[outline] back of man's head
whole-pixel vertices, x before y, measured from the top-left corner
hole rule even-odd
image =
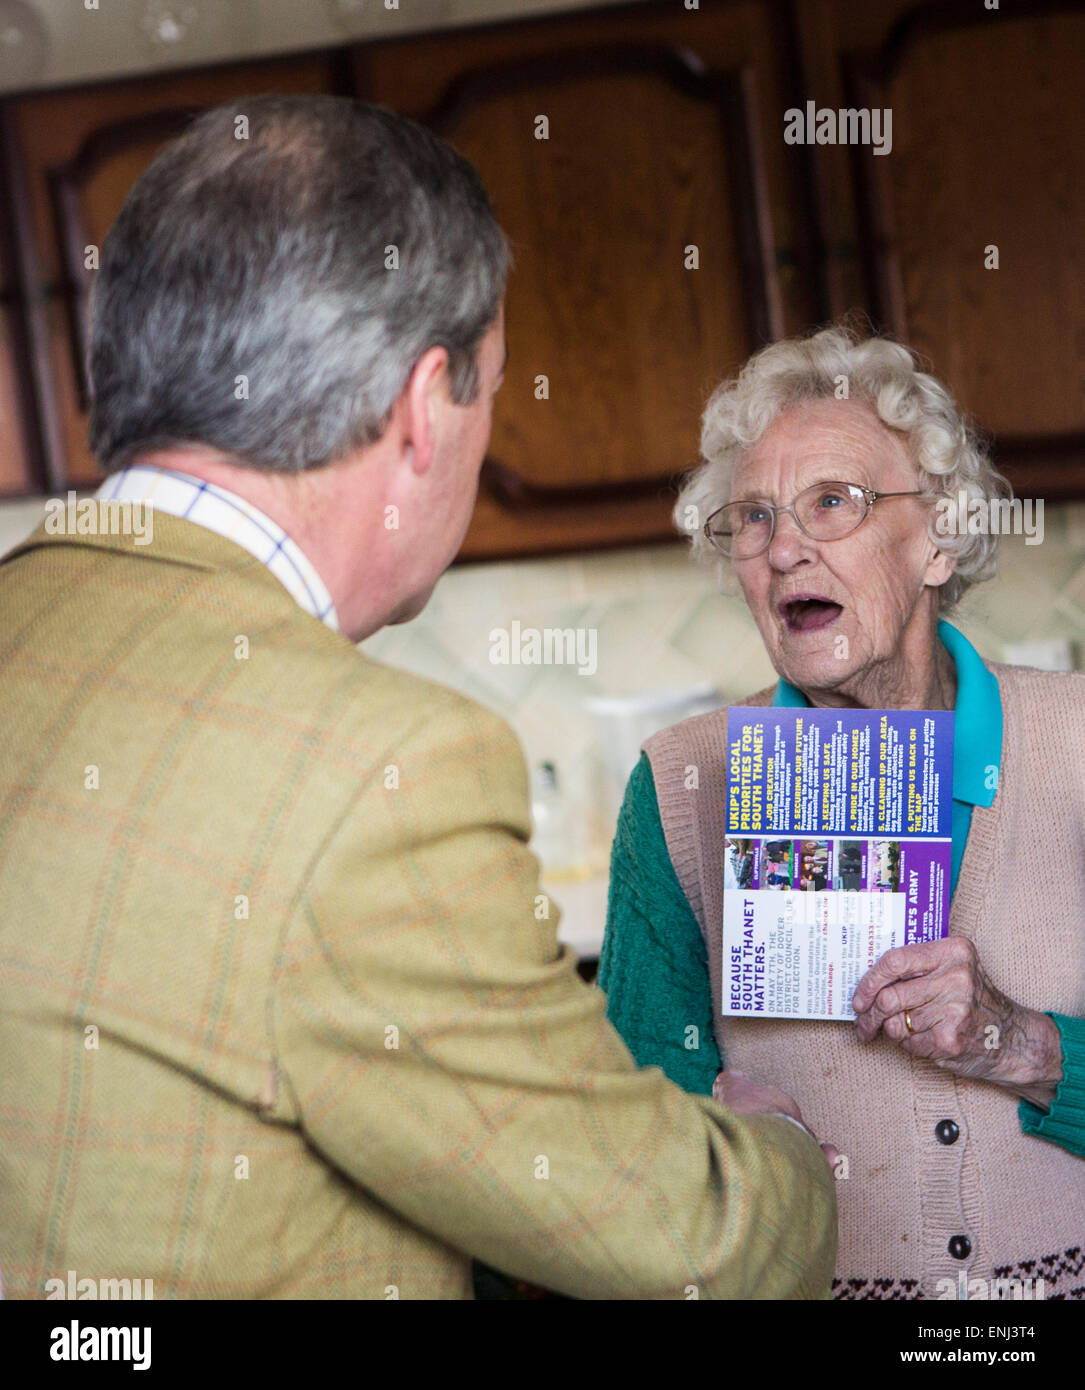
[[[507,274],[508,248],[474,167],[423,127],[383,108],[332,96],[257,97],[209,110],[161,152],[133,187],[106,242],[94,293],[89,363],[92,393],[90,444],[103,468],[114,470],[153,450],[199,443],[257,469],[294,472],[327,464],[378,440],[416,362],[430,346],[448,349],[451,399],[468,405],[478,390],[476,348],[498,312]]]

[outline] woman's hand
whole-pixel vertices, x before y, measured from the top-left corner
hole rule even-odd
[[[724,1070],[718,1074],[713,1084],[712,1093],[714,1099],[737,1114],[782,1114],[793,1118],[817,1140],[803,1118],[797,1104],[790,1095],[776,1087],[756,1082],[735,1070]],[[830,1165],[834,1167],[839,1156],[835,1147],[828,1142],[819,1145]]]
[[[1046,1110],[1063,1075],[1060,1033],[1050,1017],[1019,1005],[998,990],[985,974],[973,943],[963,936],[952,936],[936,941],[917,943],[887,951],[861,979],[853,995],[859,1041],[869,1042],[881,1031],[911,1055],[921,1057],[962,1076],[1002,1085]]]

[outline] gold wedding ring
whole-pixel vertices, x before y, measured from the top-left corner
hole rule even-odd
[[[909,1034],[913,1034],[914,1030],[911,1020],[910,1011],[906,1009],[904,1013],[904,1017],[906,1028]]]

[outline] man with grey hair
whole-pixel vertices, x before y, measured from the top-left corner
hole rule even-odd
[[[103,497],[153,504],[153,538],[41,529],[0,564],[1,694],[6,729],[0,775],[0,1075],[0,1258],[8,1297],[33,1297],[64,1275],[153,1280],[156,1297],[471,1297],[471,1258],[578,1298],[815,1297],[826,1295],[836,1244],[831,1171],[788,1096],[764,1087],[739,1115],[637,1066],[605,1017],[603,995],[581,982],[537,881],[523,759],[506,724],[458,694],[368,660],[353,643],[417,614],[462,544],[503,369],[506,245],[474,169],[426,130],[387,111],[338,98],[264,98],[208,112],[157,158],[133,189],[107,242],[94,303],[92,444],[108,475]]]

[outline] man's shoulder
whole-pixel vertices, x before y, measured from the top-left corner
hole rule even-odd
[[[411,726],[413,739],[421,743],[465,740],[495,751],[512,752],[522,759],[518,738],[503,716],[453,688],[356,651],[358,659],[357,676],[360,694],[374,699],[384,709],[398,711],[400,718]]]
[[[518,784],[525,776],[522,751],[514,731],[500,714],[455,689],[376,658],[329,631],[325,641],[318,631],[299,632],[299,624],[288,638],[265,654],[264,671],[254,670],[251,687],[257,702],[267,699],[280,715],[294,715],[313,728],[315,736],[341,746],[346,759],[379,751],[391,765],[409,753],[415,764],[426,761],[433,776],[458,770],[462,779],[477,780],[501,764]]]

